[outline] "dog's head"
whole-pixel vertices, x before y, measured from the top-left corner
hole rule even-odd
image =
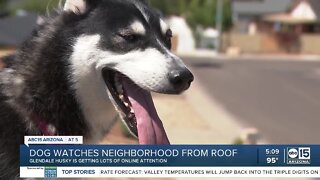
[[[67,0],[64,9],[67,13],[71,13],[82,17],[82,20],[76,25],[81,27],[81,35],[74,40],[73,51],[71,57],[76,76],[82,76],[94,72],[99,83],[104,85],[97,85],[108,93],[114,104],[132,133],[139,137],[139,141],[143,144],[168,143],[168,141],[161,122],[154,107],[151,97],[150,92],[155,92],[169,94],[178,94],[188,89],[194,77],[191,72],[187,69],[182,60],[170,52],[171,44],[172,32],[157,12],[148,6],[147,2],[140,0]]]

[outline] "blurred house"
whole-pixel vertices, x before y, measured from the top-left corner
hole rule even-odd
[[[248,33],[250,34],[255,33],[264,16],[270,14],[281,13],[286,12],[289,8],[293,1],[294,0],[233,0],[232,7],[233,13],[233,21],[235,25],[234,29],[238,32],[244,33]]]
[[[36,26],[37,24],[37,20],[38,16],[35,14],[29,13],[27,13],[21,16],[6,16],[2,18],[0,18],[0,56],[8,53],[9,52],[13,51],[25,40],[30,36],[33,30]]]
[[[320,54],[320,43],[314,42],[315,40],[320,41],[320,0],[233,0],[233,20],[235,25],[232,34],[228,39],[229,46],[238,47],[242,52],[257,53],[297,53]],[[254,42],[250,45],[244,42]]]

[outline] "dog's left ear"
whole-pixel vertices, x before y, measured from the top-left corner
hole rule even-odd
[[[64,11],[67,11],[72,12],[78,15],[80,15],[85,13],[95,6],[100,0],[66,0],[64,7]]]

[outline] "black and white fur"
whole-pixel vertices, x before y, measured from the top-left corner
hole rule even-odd
[[[19,177],[19,145],[23,143],[23,136],[28,135],[42,135],[32,119],[32,114],[35,113],[45,119],[49,125],[55,128],[59,135],[82,135],[87,143],[94,143],[99,141],[110,127],[116,114],[110,97],[106,91],[105,83],[101,71],[107,67],[125,75],[141,88],[158,93],[177,94],[187,89],[194,78],[179,58],[170,52],[171,41],[170,43],[171,33],[169,28],[155,11],[149,7],[145,1],[139,0],[67,0],[63,10],[58,15],[48,18],[36,29],[32,35],[11,58],[9,67],[0,73],[0,179],[10,180]]]

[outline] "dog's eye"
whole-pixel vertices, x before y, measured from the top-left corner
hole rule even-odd
[[[139,39],[139,35],[133,34],[120,34],[120,36],[124,39],[129,42],[135,42]]]

